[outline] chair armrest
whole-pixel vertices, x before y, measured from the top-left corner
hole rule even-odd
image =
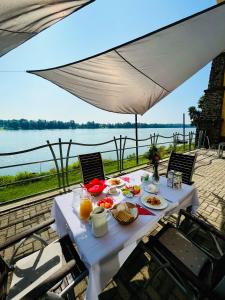
[[[30,300],[37,299],[47,292],[59,282],[67,275],[70,273],[75,266],[76,265],[76,261],[75,260],[71,260],[66,264],[59,270],[45,280],[37,286],[22,298],[22,300]]]
[[[43,229],[46,227],[47,227],[53,223],[54,223],[55,220],[52,218],[49,220],[48,220],[29,229],[14,236],[9,238],[6,242],[0,245],[0,251],[1,251],[10,246],[17,243],[18,242],[23,239],[30,236],[34,233]]]
[[[210,232],[224,241],[225,241],[225,236],[218,230],[212,225],[205,222],[201,220],[195,216],[186,211],[182,209],[181,209],[179,213],[179,214],[177,222],[177,228],[179,228],[180,219],[183,214],[186,218],[188,218],[199,225],[202,228],[207,231],[211,231]]]

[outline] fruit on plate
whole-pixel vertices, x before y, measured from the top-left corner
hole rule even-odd
[[[111,208],[113,204],[113,199],[110,197],[106,197],[102,199],[97,202],[97,205],[107,209]]]
[[[133,186],[125,186],[122,190],[123,195],[127,197],[132,197],[140,193],[141,189],[139,185],[135,185]]]

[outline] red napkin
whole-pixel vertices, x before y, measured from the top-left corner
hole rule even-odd
[[[130,182],[130,178],[128,177],[120,177],[126,182]]]
[[[136,205],[138,209],[139,215],[155,215],[155,214],[147,209],[146,210],[143,206],[142,208],[139,204],[136,204]]]
[[[100,180],[96,178],[95,178],[88,183],[83,186],[89,191],[87,192],[94,193],[99,193],[103,191],[107,185],[105,184],[105,180]]]

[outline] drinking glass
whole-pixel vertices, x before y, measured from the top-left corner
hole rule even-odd
[[[80,196],[80,219],[82,220],[86,220],[90,217],[90,213],[91,213],[93,209],[92,198],[91,196],[84,188]]]

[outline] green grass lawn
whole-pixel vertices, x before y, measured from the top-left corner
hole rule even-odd
[[[23,183],[19,183],[0,188],[0,202],[7,202],[11,200],[17,199],[34,195],[37,193],[44,192],[58,187],[58,180],[57,175],[40,179],[36,177],[46,175],[46,173],[41,174],[36,174],[32,177],[30,177],[30,181]],[[0,179],[1,184],[13,182],[20,180],[27,180],[29,177],[29,173],[21,173],[16,176],[2,176],[1,181]],[[73,184],[81,182],[81,176],[80,171],[78,167],[74,168],[70,168],[68,177],[69,179],[69,184]],[[104,161],[104,168],[106,174],[114,173],[118,171],[117,166],[117,161]],[[135,166],[135,161],[133,158],[130,162],[126,162],[126,168]],[[14,181],[15,177],[18,179]],[[62,177],[61,182],[62,184]]]
[[[30,196],[50,190],[58,188],[58,180],[56,175],[49,177],[38,179],[39,176],[53,175],[56,170],[51,170],[48,172],[44,172],[35,174],[26,172],[16,174],[15,176],[0,176],[0,185],[11,183],[15,183],[22,180],[29,180],[24,183],[18,183],[13,185],[9,185],[5,187],[0,187],[0,203],[7,202],[11,200],[18,199]],[[81,176],[79,167],[78,163],[73,163],[69,168],[69,185],[81,182]],[[118,166],[117,161],[108,160],[104,160],[104,166],[105,174],[110,174],[118,172]],[[123,169],[127,169],[131,168],[136,167],[136,158],[134,154],[128,157],[123,163]],[[162,146],[159,147],[160,153],[162,158],[168,157],[171,150],[171,146],[166,148]],[[145,164],[149,162],[148,158],[144,155],[139,156],[139,164]],[[183,145],[179,145],[181,146],[177,146],[177,152],[184,152]],[[188,151],[188,146],[186,144],[185,151]]]

